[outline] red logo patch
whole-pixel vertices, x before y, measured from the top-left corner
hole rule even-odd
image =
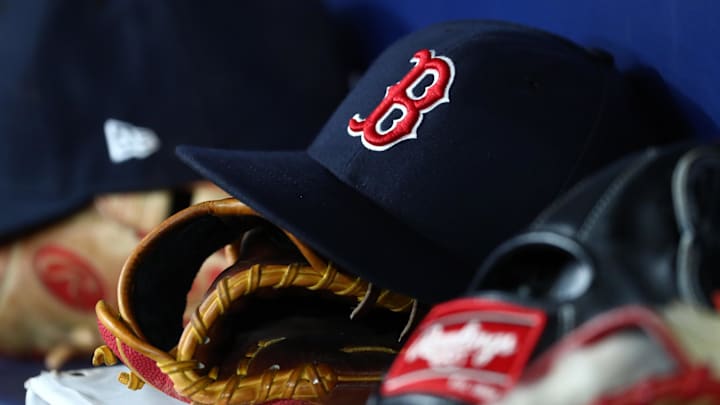
[[[347,130],[351,136],[361,136],[363,145],[371,150],[382,151],[387,149],[404,140],[417,138],[417,130],[425,114],[444,102],[449,102],[449,91],[454,79],[455,71],[453,62],[449,58],[435,55],[433,50],[421,50],[416,53],[410,61],[415,65],[401,81],[387,88],[385,96],[378,106],[364,119],[357,114],[350,119]],[[394,119],[391,125],[386,130],[381,128],[382,123],[389,119],[392,113],[397,111],[401,114],[400,118]],[[422,88],[422,94],[418,95],[414,92],[424,81],[428,76],[432,77],[432,83]]]
[[[539,338],[547,319],[543,311],[485,299],[462,298],[438,305],[430,312],[395,360],[381,389],[384,396],[394,396],[409,393],[425,393],[454,398],[476,404],[493,402],[498,399],[515,384]]]
[[[65,248],[54,245],[46,245],[39,249],[34,258],[34,268],[37,276],[44,285],[57,299],[74,309],[86,312],[93,312],[96,303],[104,297],[102,281],[93,267],[80,257]]]

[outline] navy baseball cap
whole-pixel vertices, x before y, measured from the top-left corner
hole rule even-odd
[[[634,118],[623,81],[607,53],[590,51],[557,36],[531,28],[497,21],[455,21],[432,26],[397,41],[380,55],[334,113],[308,149],[300,151],[260,152],[180,146],[177,153],[191,166],[242,201],[319,251],[340,267],[377,284],[434,303],[460,294],[467,288],[476,268],[492,248],[525,226],[560,193],[582,177],[617,157],[655,141]]]
[[[80,0],[69,2],[11,2],[3,4],[0,17],[0,131],[0,238],[9,238],[77,210],[97,194],[173,187],[201,177],[176,158],[175,145],[187,143],[226,148],[267,149],[306,148],[348,90],[349,63],[342,55],[341,42],[321,1],[278,0],[258,2],[235,1],[201,2],[186,0],[141,0],[115,1]]]

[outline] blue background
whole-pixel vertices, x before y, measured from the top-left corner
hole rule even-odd
[[[566,37],[586,46],[603,48],[614,55],[618,68],[625,72],[639,72],[651,81],[654,86],[668,92],[678,109],[689,122],[695,133],[702,137],[716,137],[720,123],[720,42],[720,3],[713,0],[448,0],[441,1],[419,0],[326,0],[335,16],[354,29],[361,41],[363,57],[371,58],[395,39],[400,36],[427,25],[445,20],[474,18],[506,20],[538,27]]]
[[[479,18],[508,20],[541,28],[567,37],[583,45],[603,48],[612,53],[621,71],[635,73],[645,77],[651,83],[649,91],[668,92],[673,104],[687,121],[696,137],[717,138],[720,121],[720,42],[720,2],[713,0],[424,0],[325,0],[337,21],[353,33],[358,42],[350,52],[366,63],[397,38],[412,31],[433,23],[453,19]],[[0,405],[24,404],[23,381],[39,373],[42,368],[40,363],[0,359]]]

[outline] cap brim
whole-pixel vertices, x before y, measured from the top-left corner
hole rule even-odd
[[[421,235],[415,232],[345,184],[309,156],[305,151],[259,152],[215,149],[180,146],[176,150],[182,160],[232,195],[250,206],[276,225],[290,232],[341,268],[378,285],[429,302],[438,302],[464,293],[451,275],[455,271],[469,272],[469,265],[461,262]],[[429,216],[443,213],[428,213]]]
[[[10,199],[0,202],[0,244],[36,230],[40,227],[64,217],[82,208],[91,201],[91,197],[83,196],[73,197],[65,196],[61,199],[36,197],[34,198],[18,199],[11,196]]]

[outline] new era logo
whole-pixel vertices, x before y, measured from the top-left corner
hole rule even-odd
[[[110,159],[114,163],[120,163],[134,158],[138,159],[142,159],[146,158],[155,152],[160,148],[160,141],[156,133],[150,129],[136,126],[116,119],[107,119],[104,125],[104,130]]]

